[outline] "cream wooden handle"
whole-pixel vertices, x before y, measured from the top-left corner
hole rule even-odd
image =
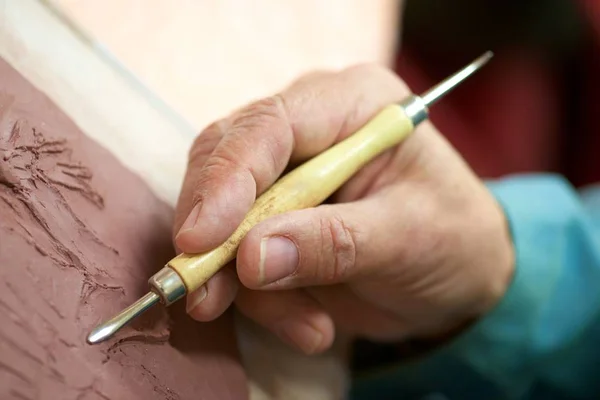
[[[203,254],[181,254],[166,264],[177,272],[185,284],[188,293],[197,289],[224,266],[235,258],[239,244],[252,227],[269,217],[294,210],[317,206],[330,196],[367,163],[387,149],[399,143],[413,131],[413,125],[400,105],[390,105],[384,109],[374,118],[354,134],[290,172],[279,180],[257,199],[253,207],[240,225],[227,241],[215,249]]]

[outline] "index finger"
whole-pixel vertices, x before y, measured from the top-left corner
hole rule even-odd
[[[374,65],[361,65],[336,73],[313,74],[297,81],[279,94],[255,102],[241,109],[228,118],[228,128],[221,140],[199,170],[191,165],[188,170],[180,197],[180,203],[193,204],[191,210],[178,208],[177,212],[189,214],[176,238],[176,244],[183,252],[194,253],[207,251],[223,243],[239,225],[259,195],[274,183],[290,162],[299,162],[317,154],[356,131],[386,105],[400,100],[409,92],[405,84],[387,69]]]

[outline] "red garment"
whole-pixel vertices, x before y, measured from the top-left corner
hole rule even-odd
[[[574,116],[566,112],[564,87],[554,72],[540,57],[530,50],[514,48],[497,51],[492,62],[431,109],[431,120],[461,153],[479,175],[485,178],[497,177],[513,173],[550,171],[563,174],[577,186],[600,181],[600,103],[595,92],[600,91],[600,1],[582,0],[587,17],[594,28],[594,42],[585,50],[583,70],[583,92],[577,94],[576,103],[582,104]],[[415,91],[421,91],[436,83],[438,79],[428,76],[419,65],[419,60],[411,54],[410,47],[405,47],[398,60],[397,71]],[[574,125],[569,118],[577,117],[578,122]]]

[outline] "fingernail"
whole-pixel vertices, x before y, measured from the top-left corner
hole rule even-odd
[[[272,237],[261,240],[260,250],[259,273],[259,285],[265,285],[276,281],[292,274],[297,268],[299,256],[296,245],[289,239],[282,237]]]
[[[310,325],[301,321],[294,319],[290,319],[282,322],[279,331],[279,336],[285,341],[300,348],[305,354],[312,354],[320,347],[323,340],[323,334]]]
[[[197,222],[200,213],[201,207],[201,203],[197,203],[193,208],[192,210],[184,222],[179,231],[178,235],[185,231],[187,231],[193,229]]]
[[[206,298],[207,294],[207,292],[206,285],[202,285],[200,288],[193,292],[187,297],[186,312],[189,313],[195,308]]]

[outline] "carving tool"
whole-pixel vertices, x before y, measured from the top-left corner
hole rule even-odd
[[[411,95],[399,103],[387,106],[369,122],[354,134],[298,167],[280,179],[258,198],[244,220],[229,238],[220,246],[206,253],[198,254],[180,254],[149,279],[150,292],[112,318],[96,327],[87,338],[88,343],[95,344],[107,339],[129,322],[157,303],[168,306],[199,288],[223,267],[235,258],[239,244],[252,227],[269,217],[294,210],[317,206],[329,197],[366,164],[386,150],[400,143],[412,133],[415,127],[429,117],[429,107],[487,63],[494,53],[488,51],[468,65],[419,96]]]

